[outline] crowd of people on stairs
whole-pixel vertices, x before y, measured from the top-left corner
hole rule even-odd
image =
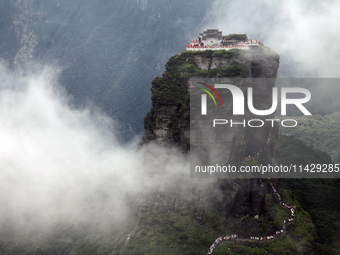
[[[259,237],[255,236],[250,236],[249,239],[239,239],[239,241],[251,241],[255,242],[260,241],[272,241],[277,237],[285,232],[287,222],[290,223],[294,223],[295,221],[295,216],[297,208],[297,207],[288,203],[284,203],[281,196],[277,191],[273,183],[271,182],[270,181],[270,185],[274,193],[277,197],[279,201],[280,205],[286,209],[290,210],[291,214],[291,218],[283,221],[283,227],[279,230],[275,231],[275,233],[271,235],[267,235]],[[218,237],[210,247],[207,254],[208,255],[212,254],[217,245],[224,241],[230,241],[238,239],[238,235],[234,234],[233,235],[229,235],[223,236]],[[260,180],[260,183],[262,183],[262,180]]]

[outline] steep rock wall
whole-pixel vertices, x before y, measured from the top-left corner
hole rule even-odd
[[[185,152],[190,151],[190,102],[189,89],[198,81],[204,82],[213,79],[219,82],[229,78],[276,78],[279,62],[279,54],[262,45],[246,51],[239,50],[221,51],[183,52],[171,58],[166,65],[166,70],[161,77],[155,78],[152,83],[152,107],[144,120],[145,130],[144,143],[154,142],[165,146],[174,146]],[[159,188],[147,194],[140,194],[141,205],[138,214],[141,227],[145,222],[148,214],[160,215],[164,214],[191,215],[195,222],[205,227],[208,223],[207,217],[216,217],[214,230],[220,228],[246,235],[247,231],[251,228],[253,234],[272,231],[270,223],[265,229],[262,223],[254,219],[254,215],[265,215],[266,220],[272,220],[274,211],[269,194],[268,183],[258,179],[244,179],[194,180],[179,175],[178,179],[164,180],[159,184]],[[231,142],[225,146],[229,152],[230,162],[242,161],[246,155],[263,150],[263,160],[268,160],[274,153],[275,140],[277,136],[277,128],[265,128],[253,129],[245,128],[226,135]],[[254,106],[258,109],[268,109],[271,105],[271,92],[275,82],[271,81],[255,93],[256,101]],[[232,101],[227,103],[230,110],[227,117],[232,118]],[[244,91],[250,84],[244,81],[239,87]],[[246,112],[247,117],[251,115]],[[270,137],[271,142],[267,143]]]
[[[279,54],[266,47],[260,46],[246,51],[238,50],[223,51],[187,52],[183,52],[171,58],[166,65],[166,70],[163,74],[163,78],[156,78],[152,83],[152,108],[145,118],[145,131],[144,142],[154,141],[160,144],[172,144],[180,148],[184,151],[189,151],[190,135],[189,88],[195,82],[199,80],[204,81],[205,78],[216,78],[216,82],[224,78],[276,78],[277,72],[279,65]],[[243,133],[247,145],[244,151],[244,155],[256,153],[260,150],[271,135],[271,131],[275,134],[278,130],[254,129],[246,129]],[[264,108],[271,104],[271,88],[275,85],[271,82],[262,88],[262,91],[257,91],[255,95],[258,109]],[[250,84],[245,84],[243,91]]]

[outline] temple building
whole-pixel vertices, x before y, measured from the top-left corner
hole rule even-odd
[[[186,46],[186,50],[189,51],[215,50],[230,50],[235,48],[240,49],[249,50],[249,48],[255,46],[259,46],[260,44],[259,40],[248,39],[246,34],[231,34],[223,36],[222,31],[218,31],[218,29],[208,29],[202,33],[199,33],[199,36],[195,39],[190,42],[192,43]]]
[[[203,31],[205,32],[199,34],[199,38],[201,38],[201,42],[204,43],[205,46],[219,46],[221,41],[222,41],[223,37],[222,35],[222,31],[218,31],[218,29],[207,29],[207,31]]]

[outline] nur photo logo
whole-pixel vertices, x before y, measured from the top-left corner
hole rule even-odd
[[[201,97],[201,113],[202,115],[206,115],[207,113],[207,96],[206,94],[202,94]],[[201,84],[210,89],[217,97],[219,101],[221,106],[223,105],[219,94],[217,92],[213,87],[207,84],[200,82],[196,82],[199,84]],[[211,92],[206,89],[200,87],[198,88],[205,92],[211,97],[215,104],[216,107],[217,105],[216,101],[214,97],[211,93]]]
[[[214,94],[218,99],[222,108],[223,105],[220,94],[224,96],[226,88],[229,95],[231,93],[232,101],[232,111],[233,115],[246,115],[245,106],[247,105],[249,112],[254,115],[263,117],[264,116],[271,116],[277,111],[280,102],[281,116],[287,116],[287,106],[290,105],[294,106],[304,115],[312,115],[307,109],[304,104],[310,101],[311,97],[311,94],[309,90],[305,88],[291,87],[285,87],[279,88],[275,87],[271,88],[271,99],[267,99],[271,101],[271,106],[266,109],[257,109],[254,105],[254,89],[257,88],[249,87],[246,88],[246,97],[243,91],[238,86],[231,84],[214,84],[214,87],[202,82],[198,82],[196,83],[201,84],[207,88],[207,89],[198,87],[207,94],[201,94],[201,115],[208,115],[207,93],[210,96],[216,107],[217,103]],[[285,127],[294,127],[298,124],[296,120],[292,119],[286,119],[282,120],[270,118],[266,119],[254,119],[244,120],[236,122],[231,119],[230,120],[218,118],[212,119],[213,128],[217,125],[231,124],[231,126],[240,125],[252,127],[262,127],[266,122],[270,122],[273,128],[275,122],[281,122],[281,125]],[[288,95],[293,96],[299,95],[299,98],[289,98]],[[221,91],[219,95],[216,89]],[[226,109],[221,108],[221,112]],[[212,94],[208,89],[210,90],[214,93]]]

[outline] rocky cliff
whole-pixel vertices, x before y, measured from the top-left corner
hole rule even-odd
[[[155,78],[152,83],[152,108],[144,120],[145,132],[144,140],[147,142],[154,141],[160,144],[172,144],[180,148],[184,151],[189,151],[190,135],[190,113],[189,109],[190,103],[189,89],[198,81],[204,81],[208,78],[220,83],[227,78],[276,78],[279,65],[279,55],[271,49],[262,45],[248,50],[210,51],[196,52],[183,52],[171,58],[166,65],[166,70],[163,74],[163,78]],[[277,128],[270,129],[266,128],[256,129],[246,128],[234,135],[230,147],[236,143],[243,144],[242,152],[233,156],[240,160],[247,155],[254,155],[264,148],[270,137],[273,143],[277,133]],[[271,100],[272,88],[274,85],[273,79],[267,84],[254,92],[258,109],[266,109],[271,106]],[[255,86],[252,84],[246,83],[239,86],[244,92],[248,86]],[[230,110],[230,115],[225,118],[232,118]],[[240,150],[235,147],[234,152]],[[230,101],[229,106],[232,107]]]
[[[210,78],[219,81],[229,78],[275,78],[279,65],[279,54],[263,45],[246,50],[183,52],[173,57],[167,62],[165,71],[162,78],[158,77],[152,81],[152,108],[145,118],[145,143],[153,142],[165,145],[172,145],[187,153],[190,149],[190,100],[189,91],[194,83]],[[162,215],[166,214],[189,215],[194,221],[190,223],[204,228],[201,238],[213,236],[218,230],[223,231],[236,232],[247,237],[249,229],[253,234],[272,231],[273,224],[267,222],[273,222],[274,216],[273,197],[269,190],[268,183],[258,179],[248,180],[231,180],[223,179],[209,182],[205,180],[197,181],[182,176],[177,180],[166,180],[160,185],[160,189],[149,196],[140,209],[139,216],[143,226],[148,219],[147,215]],[[268,137],[277,137],[277,128],[270,128],[265,127],[254,130],[245,128],[233,135],[231,146],[229,149],[235,160],[241,160],[248,154],[252,154],[267,145],[268,155],[272,155],[274,151],[268,144]],[[275,84],[271,82],[255,95],[258,100],[258,107],[267,107],[271,102],[271,89]],[[260,221],[253,218],[257,215],[265,215]],[[243,92],[250,84],[245,82],[242,86]],[[275,138],[270,144],[275,145]]]
[[[148,193],[139,195],[138,225],[131,233],[131,243],[125,247],[131,251],[137,250],[146,242],[151,243],[140,250],[141,254],[153,254],[153,252],[168,254],[202,254],[206,247],[217,237],[223,234],[237,234],[242,238],[269,234],[281,227],[284,215],[272,191],[268,180],[256,179],[219,179],[211,180],[190,178],[186,172],[161,181],[156,189]],[[253,49],[245,50],[183,52],[173,57],[167,62],[165,71],[162,78],[155,78],[152,83],[152,108],[145,118],[145,143],[155,142],[162,145],[179,148],[183,152],[193,151],[190,145],[190,127],[191,119],[189,90],[199,81],[204,83],[207,79],[222,83],[230,78],[275,78],[279,65],[279,55],[270,49],[262,45]],[[255,153],[262,149],[262,154],[253,164],[273,159],[277,137],[277,127],[271,128],[266,126],[254,130],[246,127],[225,135],[231,138],[223,144],[230,155],[230,163],[240,163],[246,155]],[[256,99],[255,105],[257,109],[268,109],[271,105],[271,96],[274,83],[272,79],[253,94]],[[278,254],[275,246],[267,245],[261,252],[273,254]],[[247,87],[257,85],[247,82],[252,79],[241,79],[245,80],[238,84],[243,92]],[[305,247],[305,244],[300,243],[304,236],[294,236],[293,246]],[[293,252],[298,250],[282,239],[278,244]],[[233,247],[234,252],[244,251],[244,246]],[[225,104],[231,109],[233,102],[229,101]],[[232,112],[228,111],[226,118],[232,117]],[[246,118],[252,117],[250,113],[246,111]],[[311,223],[309,217],[303,224]],[[308,248],[302,252],[310,252]],[[253,254],[256,248],[248,254]],[[310,226],[309,231],[314,229]],[[159,171],[163,171],[161,166]]]

